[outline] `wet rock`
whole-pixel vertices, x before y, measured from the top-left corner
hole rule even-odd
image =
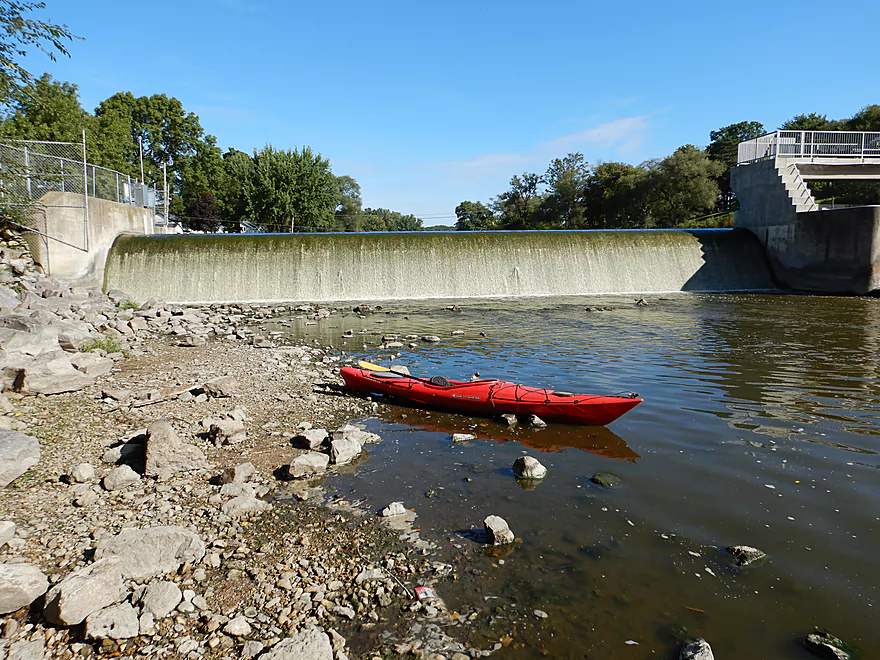
[[[380,516],[384,517],[388,517],[406,515],[407,511],[402,502],[393,502],[382,510],[381,509]]]
[[[457,444],[475,440],[477,436],[471,433],[454,433],[451,438],[453,443]]]
[[[536,428],[545,428],[548,424],[538,416],[533,414],[528,417],[528,423],[531,427]]]
[[[681,649],[679,656],[680,660],[714,660],[714,656],[711,648],[704,638],[690,638],[685,641]]]
[[[81,623],[87,616],[119,601],[125,593],[119,559],[113,557],[107,557],[71,574],[62,581],[50,589],[46,597],[44,616],[50,622],[61,625],[75,625]]]
[[[281,641],[268,651],[260,656],[260,660],[334,660],[334,656],[331,642],[327,634],[320,629],[313,627],[298,633]]]
[[[324,473],[327,469],[330,458],[327,454],[312,451],[297,457],[292,461],[288,468],[288,476],[295,479]]]
[[[244,422],[240,420],[232,419],[219,419],[212,422],[209,428],[209,440],[216,446],[238,444],[246,440],[246,428]]]
[[[98,542],[95,557],[100,559],[106,557],[117,557],[119,567],[124,577],[138,580],[165,574],[176,570],[185,562],[198,562],[205,554],[205,544],[198,535],[184,528],[175,526],[157,526],[144,529],[127,529],[114,536],[103,538]]]
[[[19,432],[10,430],[0,430],[0,487],[6,487],[14,480],[22,475],[33,466],[37,464],[40,458],[40,447],[37,439]]]
[[[122,465],[111,470],[103,479],[103,485],[106,490],[111,491],[120,490],[125,488],[140,481],[140,476],[132,468],[127,465]]]
[[[381,437],[376,434],[365,431],[353,425],[347,425],[335,430],[331,434],[331,441],[343,439],[346,440],[352,440],[358,443],[362,447],[367,444],[375,444],[381,442]]]
[[[238,518],[249,515],[261,513],[271,508],[269,503],[252,496],[245,495],[241,495],[230,500],[222,505],[221,509],[223,513],[233,518]]]
[[[343,465],[351,462],[357,458],[363,450],[362,445],[355,440],[346,438],[332,440],[330,448],[330,459],[332,463],[339,465]]]
[[[300,448],[314,450],[321,448],[329,436],[328,432],[324,429],[307,429],[292,438],[291,443],[294,446]]]
[[[221,398],[231,397],[238,393],[239,389],[239,385],[236,379],[232,376],[222,376],[208,381],[204,384],[203,388],[210,397]]]
[[[643,298],[641,298],[636,301],[636,306],[640,306],[641,307],[646,306],[648,305],[647,301]]]
[[[612,473],[600,472],[593,475],[590,479],[591,482],[604,488],[611,489],[619,487],[621,483],[621,479]]]
[[[514,542],[514,534],[510,529],[507,522],[501,517],[495,515],[491,515],[484,519],[484,525],[488,543],[492,545],[504,545]]]
[[[832,660],[852,660],[856,657],[854,649],[846,642],[826,631],[816,631],[806,636],[804,643],[805,647],[820,657]]]
[[[85,633],[87,638],[94,639],[126,639],[138,636],[140,627],[137,613],[129,603],[120,603],[92,613],[85,618]]]
[[[145,474],[152,476],[157,476],[164,472],[171,472],[175,473],[203,469],[208,465],[205,455],[200,449],[181,440],[169,422],[165,420],[159,420],[150,425],[147,433],[146,450],[146,465]]]
[[[224,469],[218,477],[219,484],[241,483],[245,483],[258,472],[252,463],[248,462]]]
[[[431,335],[426,335],[421,337],[421,341],[428,343],[437,343],[441,341],[441,339],[439,336]]]
[[[5,564],[0,564],[0,615],[16,611],[29,605],[47,591],[49,584],[46,575],[38,568],[29,564]]]
[[[352,311],[356,313],[362,314],[371,313],[373,312],[372,308],[366,304],[360,304],[355,306]]]
[[[501,415],[501,419],[506,423],[508,427],[512,427],[518,425],[518,420],[515,414],[506,413]]]
[[[516,459],[512,467],[514,473],[518,478],[536,480],[542,479],[546,476],[547,468],[541,464],[538,460],[530,456],[523,456]]]
[[[251,626],[244,616],[239,616],[230,620],[222,629],[225,633],[234,637],[242,637],[250,635],[252,630]]]
[[[739,566],[744,566],[750,564],[766,557],[766,553],[756,548],[743,545],[738,545],[736,546],[731,546],[726,548],[727,551],[731,553],[736,560]]]
[[[141,608],[144,613],[149,613],[156,619],[161,619],[171,614],[183,598],[181,590],[174,582],[166,581],[160,581],[149,585],[146,589],[140,601]]]
[[[79,483],[86,483],[92,481],[95,477],[95,469],[90,463],[79,463],[70,473],[70,477],[72,481]]]

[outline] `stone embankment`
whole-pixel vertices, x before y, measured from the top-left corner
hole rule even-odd
[[[322,489],[327,473],[362,461],[379,437],[346,423],[373,410],[371,401],[316,393],[319,384],[337,382],[338,353],[315,345],[281,345],[260,335],[259,323],[280,312],[327,318],[327,311],[310,308],[229,306],[182,308],[157,301],[135,304],[123,293],[71,287],[32,271],[26,255],[8,247],[0,252],[0,374],[5,394],[0,395],[0,659],[81,658],[96,657],[322,659],[413,657],[460,660],[490,654],[454,641],[455,621],[440,598],[417,599],[415,587],[430,585],[450,568],[431,559],[431,547],[411,526],[412,513],[382,518]]]

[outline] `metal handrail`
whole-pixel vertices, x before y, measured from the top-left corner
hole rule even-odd
[[[880,162],[880,132],[828,131],[795,131],[781,130],[742,142],[738,146],[737,164],[744,164],[767,159],[793,159],[809,162],[828,159],[846,159],[859,162]]]

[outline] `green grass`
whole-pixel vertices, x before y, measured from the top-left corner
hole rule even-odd
[[[123,310],[130,309],[138,312],[142,308],[137,303],[131,300],[127,300],[120,304],[119,308]]]
[[[121,352],[122,350],[121,346],[115,338],[111,338],[103,337],[104,338],[94,340],[84,345],[81,350],[83,352],[88,352],[95,349],[101,349],[109,353]]]

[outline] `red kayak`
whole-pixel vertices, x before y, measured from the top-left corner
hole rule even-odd
[[[424,379],[388,371],[379,371],[347,366],[341,368],[341,374],[348,388],[362,392],[382,394],[397,397],[415,405],[480,416],[494,416],[510,413],[520,416],[536,415],[542,419],[582,425],[603,425],[611,423],[643,401],[634,392],[624,396],[607,396],[576,394],[520,385],[495,379],[467,382],[449,381],[441,377]]]

